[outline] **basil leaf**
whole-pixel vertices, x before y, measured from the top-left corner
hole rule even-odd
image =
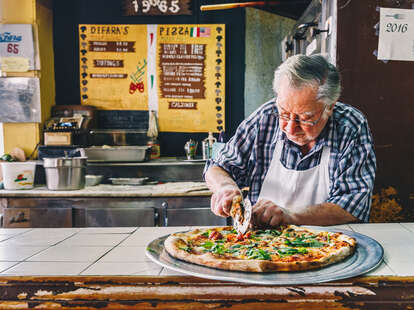
[[[183,247],[178,248],[187,252],[191,252],[191,248],[187,246]]]
[[[296,239],[292,241],[288,240],[285,241],[285,244],[290,246],[297,247],[314,247],[319,248],[324,246],[326,244],[315,240],[307,240],[309,239],[301,240]]]
[[[225,252],[225,250],[224,245],[220,244],[214,244],[210,250],[211,253],[218,254],[224,254]]]
[[[281,234],[281,232],[277,230],[274,230],[269,229],[265,230],[257,230],[255,233],[255,235],[263,235],[280,236]]]
[[[248,258],[249,259],[253,259],[266,260],[270,260],[271,258],[271,257],[268,251],[261,249],[253,248],[246,250],[246,254]]]
[[[214,246],[214,242],[210,241],[207,241],[202,244],[200,246],[206,249],[210,249]]]
[[[308,253],[307,249],[303,248],[274,248],[281,257],[288,256],[296,254],[306,254]]]

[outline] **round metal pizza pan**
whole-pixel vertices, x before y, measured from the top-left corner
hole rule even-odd
[[[384,251],[381,245],[375,240],[362,234],[346,230],[334,229],[330,229],[322,227],[311,227],[315,230],[338,231],[353,237],[357,240],[357,246],[353,255],[342,261],[319,269],[299,272],[281,272],[259,273],[227,271],[203,266],[187,262],[174,258],[167,253],[164,248],[164,242],[168,235],[156,239],[149,243],[146,250],[146,255],[154,262],[166,268],[196,277],[226,281],[268,285],[286,285],[309,284],[326,282],[359,276],[376,268],[382,262]]]

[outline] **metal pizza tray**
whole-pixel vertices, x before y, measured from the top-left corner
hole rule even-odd
[[[231,271],[227,271],[203,266],[187,262],[174,258],[168,254],[164,248],[164,242],[168,235],[156,239],[149,243],[146,250],[146,255],[154,262],[166,268],[193,276],[203,278],[226,281],[268,285],[292,285],[320,283],[354,277],[364,274],[376,268],[382,262],[384,251],[381,245],[375,240],[362,234],[346,230],[334,229],[330,229],[322,227],[308,227],[314,230],[322,230],[334,232],[342,232],[357,239],[357,246],[354,254],[343,261],[318,269],[314,270],[295,272],[280,272],[258,273]]]

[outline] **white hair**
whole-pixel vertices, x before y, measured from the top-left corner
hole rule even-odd
[[[339,73],[335,66],[329,63],[324,56],[318,54],[309,56],[301,55],[295,55],[290,57],[277,68],[274,73],[273,90],[277,95],[282,79],[286,77],[289,81],[289,85],[295,88],[312,87],[318,87],[317,96],[317,100],[323,101],[327,107],[333,106],[339,98],[341,92],[340,77]]]

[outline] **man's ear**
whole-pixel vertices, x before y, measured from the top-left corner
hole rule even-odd
[[[332,104],[326,108],[326,112],[328,115],[329,118],[332,114],[334,109],[335,103]]]

